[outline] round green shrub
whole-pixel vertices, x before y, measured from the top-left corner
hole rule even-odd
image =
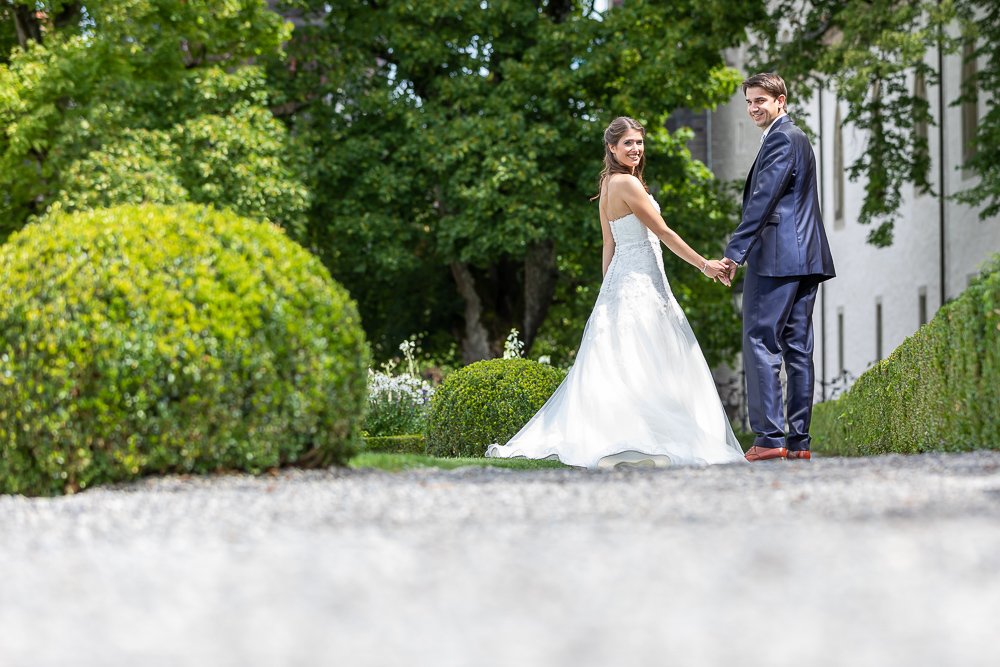
[[[426,434],[427,454],[439,456],[483,456],[488,445],[494,443],[504,444],[524,426],[552,394],[565,376],[565,372],[533,361],[522,359],[495,359],[475,363],[451,374],[436,391],[428,413]]]
[[[0,250],[0,492],[51,495],[148,474],[232,470],[256,471],[288,463],[310,467],[343,462],[360,447],[357,429],[365,407],[368,353],[355,305],[315,257],[287,238],[279,228],[194,204],[174,207],[143,205],[68,214],[58,211],[14,235]]]

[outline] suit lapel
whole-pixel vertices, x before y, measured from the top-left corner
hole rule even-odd
[[[789,115],[785,114],[774,121],[759,149],[756,157],[747,178],[744,189],[743,198],[744,208],[750,195],[755,190],[758,173],[758,166],[760,162],[760,158],[768,140],[774,136],[776,130],[780,125],[790,121]]]

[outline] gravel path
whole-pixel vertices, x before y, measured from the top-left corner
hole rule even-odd
[[[761,463],[750,466],[597,472],[571,470],[433,469],[394,474],[371,471],[290,471],[263,477],[163,478],[56,499],[0,498],[0,666],[67,665],[425,665],[439,667],[641,665],[872,665],[998,665],[1000,655],[1000,452]]]

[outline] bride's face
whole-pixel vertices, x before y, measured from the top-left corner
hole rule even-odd
[[[644,142],[642,133],[637,130],[629,130],[621,137],[616,145],[609,145],[613,155],[617,161],[627,167],[633,169],[638,166],[642,157],[644,150]]]

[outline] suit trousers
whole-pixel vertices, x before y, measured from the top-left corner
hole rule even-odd
[[[813,360],[814,339],[812,318],[820,277],[814,276],[770,277],[757,275],[750,269],[745,274],[743,297],[743,350],[748,396],[749,423],[756,436],[754,445],[767,448],[786,447],[791,450],[808,450],[810,441],[808,433],[811,417],[815,378]],[[780,373],[783,360],[786,372],[788,431],[786,437]]]

